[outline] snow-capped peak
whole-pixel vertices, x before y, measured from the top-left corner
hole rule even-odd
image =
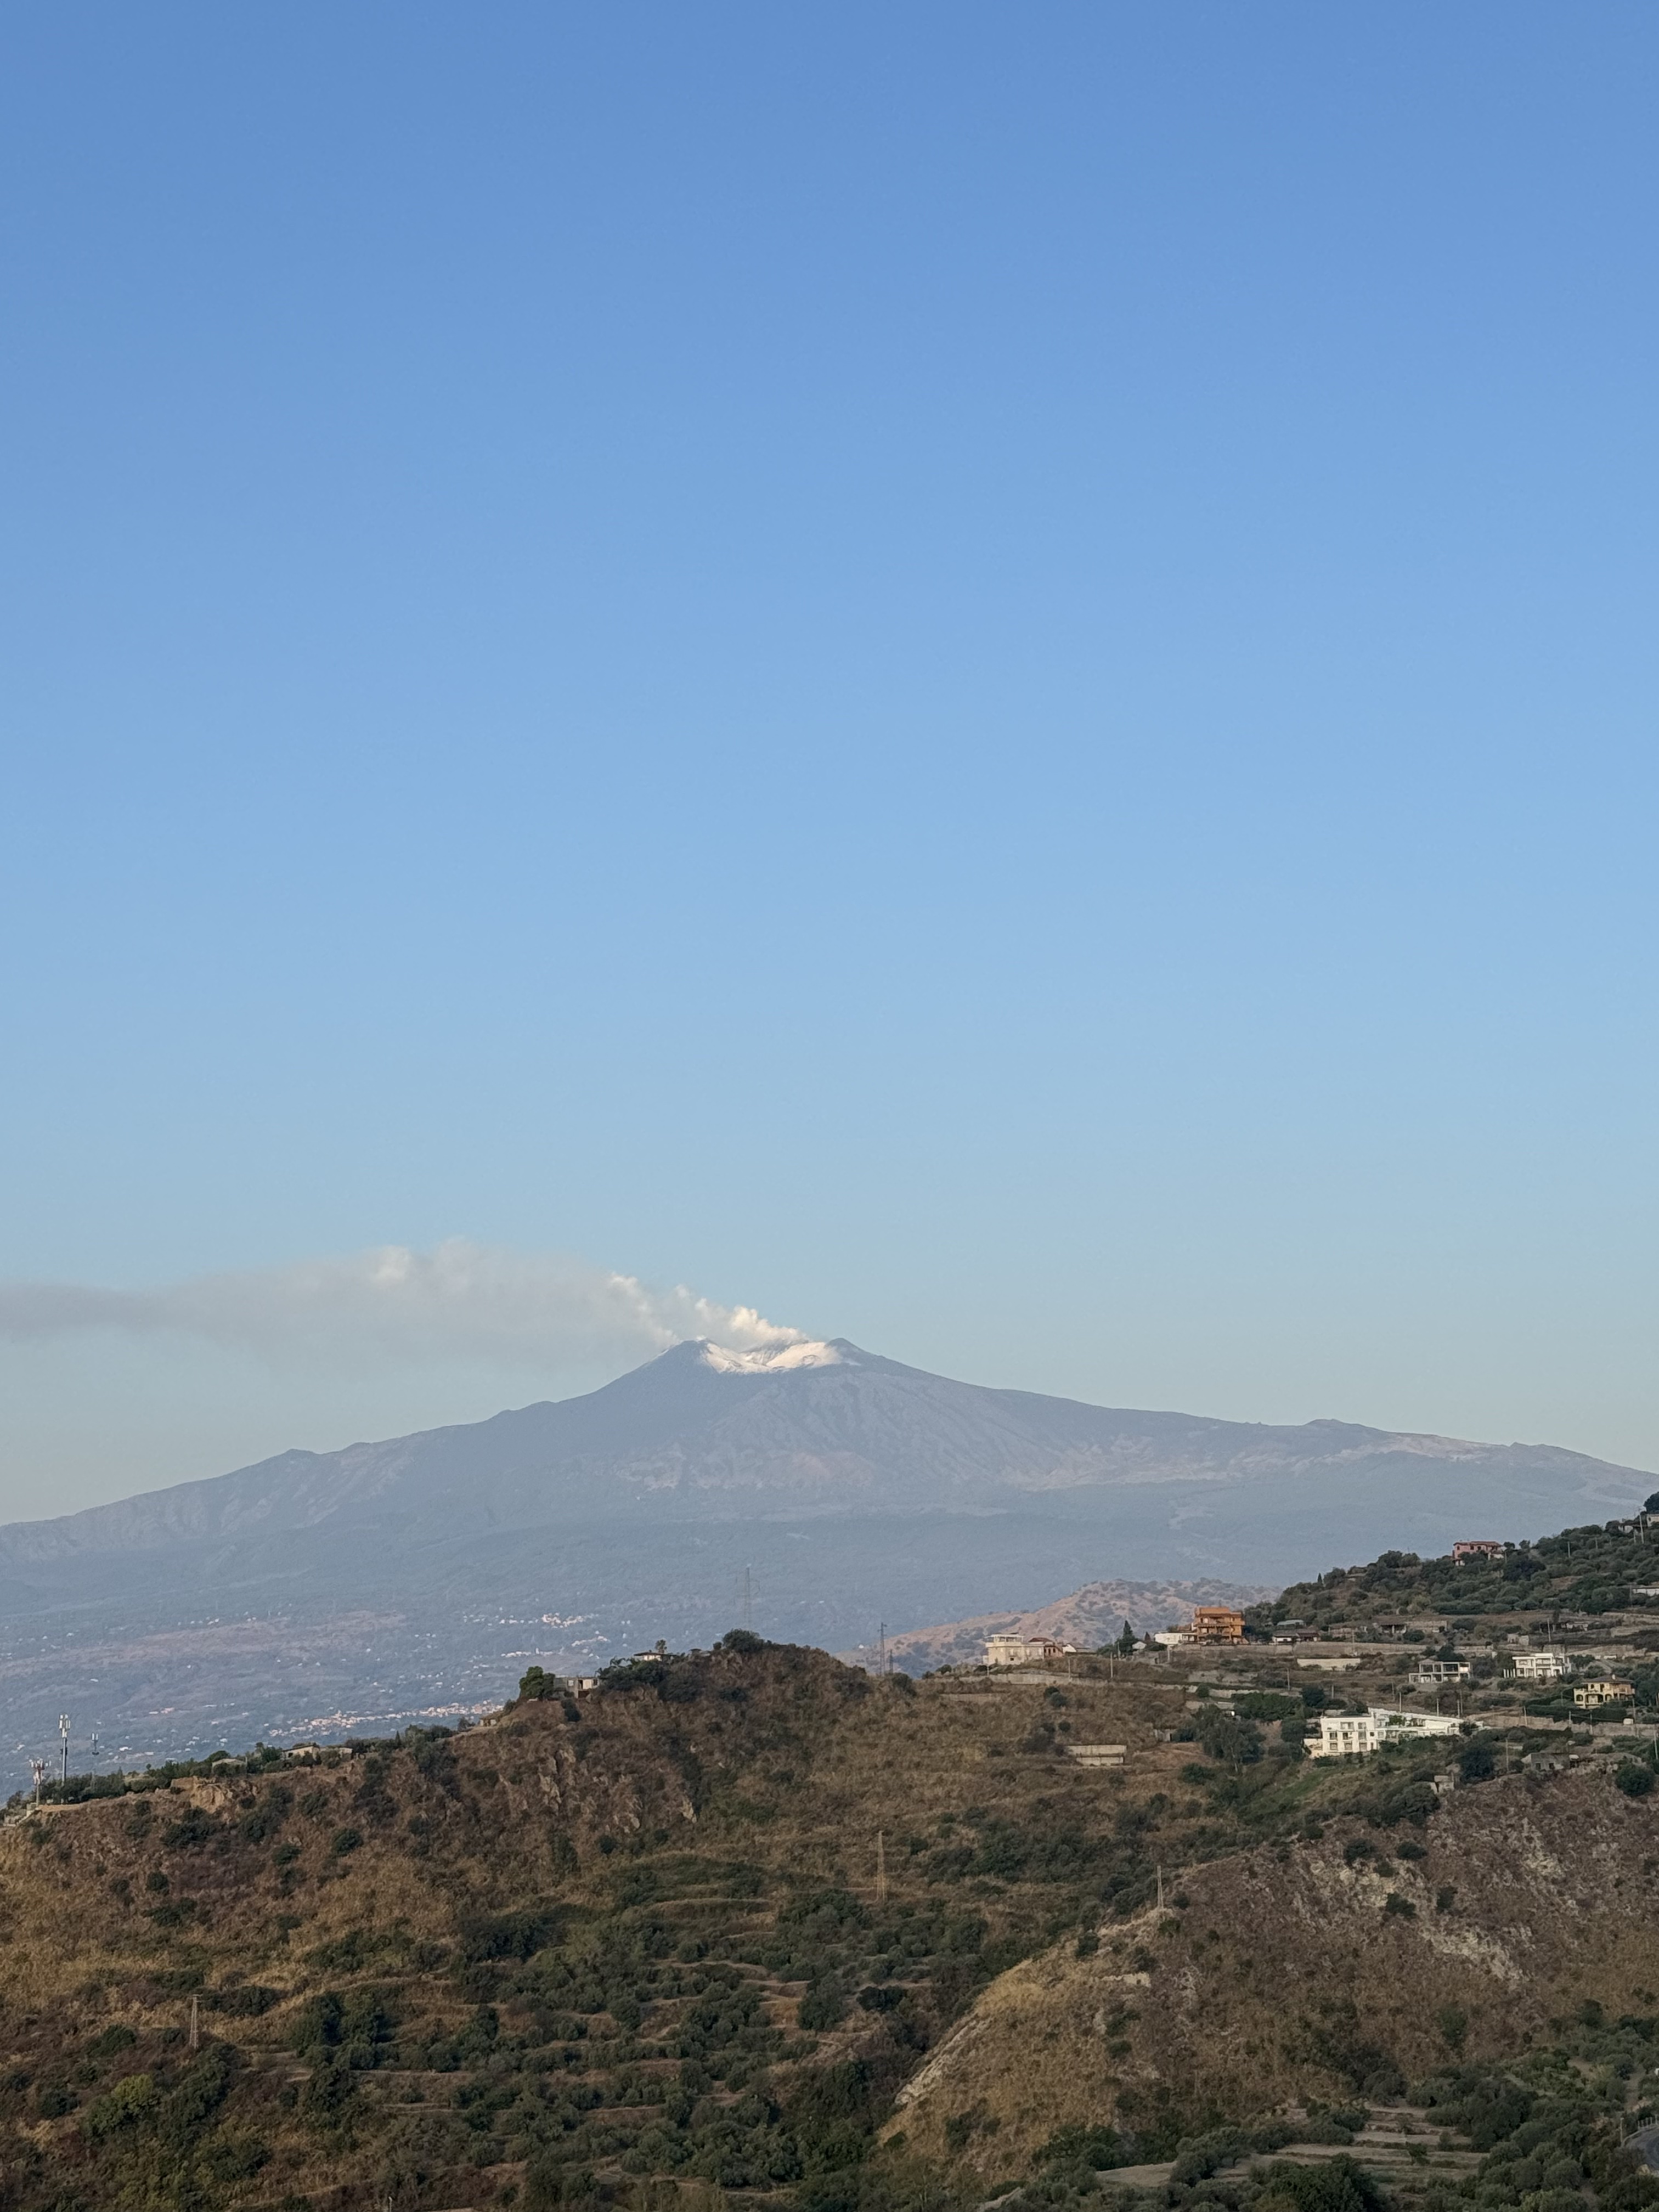
[[[765,1345],[750,1349],[733,1349],[706,1340],[702,1344],[700,1355],[704,1364],[721,1373],[770,1373],[842,1364],[842,1354],[830,1343],[801,1338],[787,1343]]]

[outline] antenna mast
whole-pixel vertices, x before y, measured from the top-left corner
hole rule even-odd
[[[68,1715],[59,1715],[59,1723],[61,1743],[61,1779],[66,1784],[68,1777],[69,1744],[70,1723]]]

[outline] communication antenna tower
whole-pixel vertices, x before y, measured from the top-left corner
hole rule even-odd
[[[36,1806],[40,1805],[41,1791],[46,1771],[46,1763],[43,1759],[32,1758],[30,1761]]]
[[[66,1784],[68,1777],[69,1744],[70,1723],[68,1715],[59,1715],[59,1723],[61,1743],[61,1778]]]

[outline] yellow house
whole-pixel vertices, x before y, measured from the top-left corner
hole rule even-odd
[[[1594,1708],[1609,1703],[1634,1701],[1634,1686],[1627,1681],[1613,1678],[1595,1678],[1575,1686],[1573,1692],[1574,1704],[1582,1708]]]

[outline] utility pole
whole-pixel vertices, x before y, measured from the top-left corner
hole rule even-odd
[[[744,1570],[743,1621],[745,1631],[751,1630],[751,1579],[750,1568],[746,1564]]]
[[[884,1832],[878,1828],[877,1837],[877,1864],[876,1887],[877,1901],[879,1905],[886,1903],[887,1887],[884,1856]]]
[[[885,1626],[884,1620],[879,1624],[878,1635],[878,1672],[884,1675],[887,1670]]]
[[[66,1784],[68,1777],[69,1742],[70,1723],[68,1715],[60,1715],[59,1723],[61,1742],[61,1779]]]
[[[1158,1863],[1156,1869],[1156,1900],[1157,1909],[1161,1912],[1164,1908],[1164,1882],[1162,1865]]]
[[[198,1997],[192,1994],[191,2000],[189,2034],[189,2048],[193,2051],[199,2048]]]

